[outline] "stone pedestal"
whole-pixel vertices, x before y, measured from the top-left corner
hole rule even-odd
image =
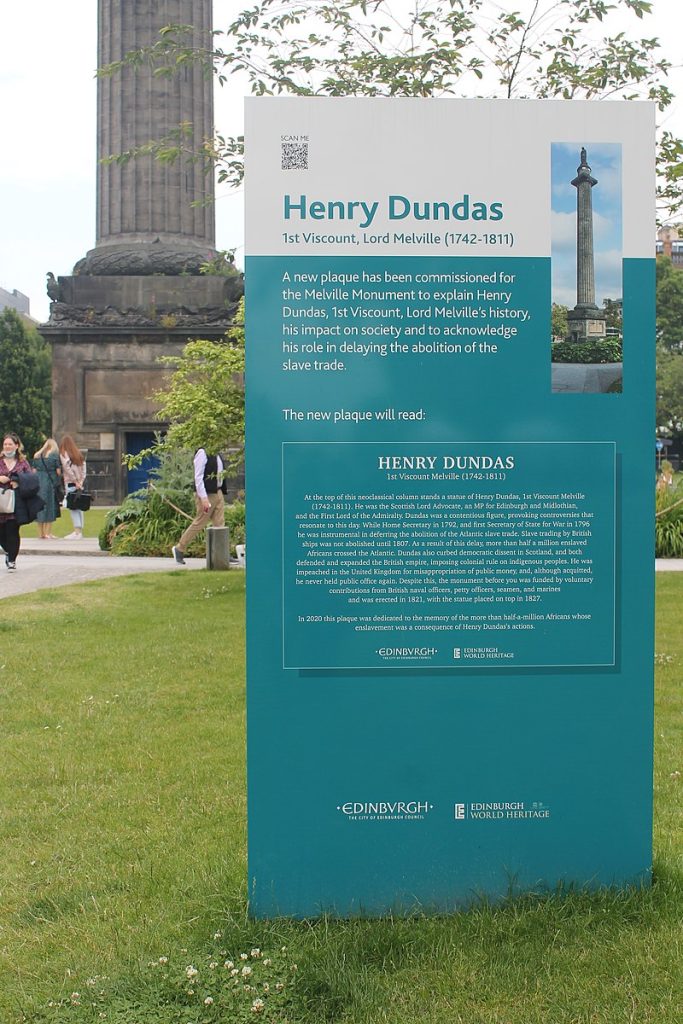
[[[569,340],[578,342],[606,338],[606,314],[597,307],[576,307],[568,312]]]
[[[242,276],[236,272],[233,277],[204,276],[200,277],[141,276],[117,277],[74,276],[58,278],[60,300],[52,303],[50,320],[40,331],[51,344],[53,356],[53,435],[59,439],[65,432],[72,435],[80,447],[88,449],[88,482],[97,504],[118,504],[127,494],[127,472],[121,461],[135,436],[150,435],[164,427],[156,418],[156,408],[151,395],[162,386],[168,370],[159,364],[160,356],[179,355],[188,341],[194,338],[222,339],[233,318],[243,290]]]

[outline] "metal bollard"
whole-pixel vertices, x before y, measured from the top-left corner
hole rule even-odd
[[[228,570],[230,567],[230,540],[228,527],[208,527],[206,533],[206,568],[209,570]]]

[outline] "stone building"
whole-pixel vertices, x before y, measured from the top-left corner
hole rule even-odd
[[[205,159],[205,143],[213,137],[212,79],[197,62],[170,76],[154,74],[153,66],[130,67],[98,80],[97,144],[97,227],[96,244],[66,277],[49,275],[50,320],[40,328],[53,350],[53,434],[58,438],[69,432],[88,453],[88,481],[98,503],[117,503],[143,481],[122,467],[122,456],[145,448],[159,428],[151,395],[162,383],[164,371],[158,364],[159,356],[178,354],[190,338],[221,339],[230,324],[243,289],[242,277],[233,267],[227,276],[200,274],[202,265],[216,256],[213,199],[213,174]],[[197,49],[211,46],[212,0],[134,0],[98,0],[98,67],[104,67],[130,51],[155,44],[160,29],[170,23],[192,26],[190,42]],[[161,163],[149,154],[128,160],[106,160],[173,133],[182,125],[182,154],[173,164]]]
[[[668,257],[676,268],[683,268],[683,239],[681,239],[681,227],[678,225],[669,225],[660,227],[657,233],[656,254]]]
[[[30,318],[30,302],[29,297],[15,289],[10,292],[0,286],[0,312],[7,308],[12,308],[20,314],[26,317]]]

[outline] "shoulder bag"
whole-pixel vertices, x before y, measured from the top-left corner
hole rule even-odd
[[[62,478],[55,471],[55,476],[53,480],[48,467],[43,457],[40,457],[49,480],[52,484],[54,493],[55,500],[58,506],[63,502],[65,494],[65,490]]]
[[[4,487],[0,489],[0,514],[13,514],[15,510],[15,492],[13,488],[9,487]]]

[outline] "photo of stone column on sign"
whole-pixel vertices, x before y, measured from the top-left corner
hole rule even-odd
[[[551,376],[553,393],[621,393],[623,374],[622,184],[621,145],[580,141],[551,144],[551,257],[552,267]]]

